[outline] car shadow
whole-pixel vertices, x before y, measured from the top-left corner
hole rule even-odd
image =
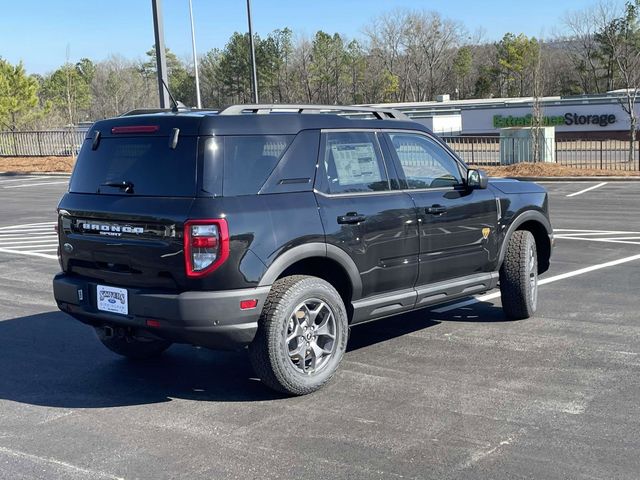
[[[139,362],[133,362],[113,354],[100,344],[92,329],[74,320],[62,312],[53,311],[0,321],[0,398],[17,402],[54,407],[75,408],[98,408],[137,405],[167,402],[174,398],[208,401],[234,402],[279,400],[286,397],[265,387],[256,379],[245,352],[219,352],[182,345],[174,345],[160,358]],[[502,310],[488,303],[477,303],[470,307],[439,314],[430,309],[413,312],[354,327],[351,332],[348,350],[353,351],[386,341],[448,321],[487,322],[505,321]]]
[[[513,320],[506,318],[501,307],[488,302],[477,302],[470,305],[454,309],[447,312],[437,312],[441,305],[386,318],[352,327],[349,340],[348,351],[356,350],[421,330],[438,325],[444,322],[480,322],[484,323],[503,322],[512,322]]]
[[[187,345],[174,345],[158,359],[135,362],[119,357],[102,346],[91,328],[80,323],[63,313],[54,311],[45,313],[0,321],[0,398],[24,403],[67,408],[97,408],[148,404],[169,401],[173,398],[226,402],[275,400],[284,397],[263,386],[255,377],[245,352],[216,352],[206,349],[197,349]]]

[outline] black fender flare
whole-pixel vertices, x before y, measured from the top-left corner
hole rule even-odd
[[[535,210],[528,210],[516,216],[512,221],[504,237],[500,251],[498,265],[499,269],[501,267],[506,254],[507,247],[512,234],[524,223],[530,221],[535,221],[541,224],[546,229],[547,233],[550,237],[553,235],[553,230],[549,220],[542,212]]]
[[[362,281],[357,267],[355,263],[345,251],[334,245],[316,242],[296,246],[284,252],[274,260],[263,275],[258,286],[265,286],[272,285],[276,280],[288,267],[301,260],[317,257],[327,257],[339,264],[345,271],[350,281],[352,289],[352,300],[356,300],[360,298],[362,294]]]

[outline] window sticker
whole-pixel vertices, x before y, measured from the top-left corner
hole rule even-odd
[[[374,182],[378,182],[382,180],[375,150],[373,144],[367,142],[365,143],[351,143],[347,144],[343,143],[331,145],[331,149],[338,177],[338,181],[339,185],[343,185],[366,184]]]

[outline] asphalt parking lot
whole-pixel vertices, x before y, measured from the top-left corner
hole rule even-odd
[[[640,182],[579,182],[545,183],[551,195],[552,220],[558,237],[550,271],[542,277],[538,315],[525,321],[505,321],[496,295],[366,324],[352,330],[349,350],[334,381],[315,395],[287,399],[272,393],[254,379],[244,352],[221,353],[175,345],[161,359],[137,364],[119,358],[100,345],[91,330],[56,310],[49,285],[58,268],[53,230],[57,200],[65,189],[66,179],[58,177],[0,177],[0,479],[350,478],[515,479],[639,478],[640,466],[640,327]]]

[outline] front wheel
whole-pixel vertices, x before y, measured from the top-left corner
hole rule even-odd
[[[536,243],[531,231],[519,230],[511,235],[503,263],[499,273],[501,294],[503,310],[508,318],[515,319],[523,319],[528,318],[534,314],[537,308],[538,286],[538,265]]]
[[[273,389],[287,394],[300,395],[307,394],[317,390],[330,380],[337,369],[346,349],[348,330],[347,314],[342,298],[330,284],[319,278],[308,276],[296,275],[280,279],[274,283],[262,311],[256,336],[249,348],[251,362],[257,374],[266,385]]]

